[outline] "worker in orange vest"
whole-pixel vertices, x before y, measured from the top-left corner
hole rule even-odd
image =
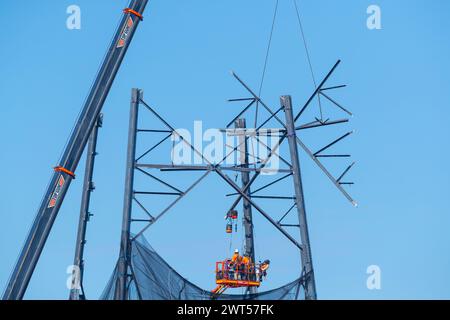
[[[251,264],[251,258],[246,254],[245,254],[242,259],[241,268],[241,279],[243,279],[250,280],[248,276],[249,276]]]
[[[239,251],[238,249],[235,249],[233,256],[232,256],[230,265],[234,274],[234,279],[237,280],[238,280],[238,276],[239,272],[238,273],[239,265],[240,265],[242,261],[242,257],[240,256]]]
[[[239,250],[237,249],[235,249],[234,253],[231,259],[231,260],[233,264],[240,263],[242,259],[242,258],[239,253]]]

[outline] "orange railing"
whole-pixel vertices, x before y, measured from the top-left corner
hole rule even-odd
[[[259,281],[256,276],[255,267],[254,263],[243,264],[245,263],[232,262],[229,258],[228,260],[216,262],[216,280],[228,280],[251,281]]]

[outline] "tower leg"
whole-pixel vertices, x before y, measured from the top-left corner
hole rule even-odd
[[[245,234],[245,254],[249,256],[254,264],[255,262],[254,237],[253,231],[254,227],[253,228],[252,211],[251,205],[244,197],[243,202],[243,223]],[[246,134],[239,135],[239,145],[240,163],[243,168],[248,168],[248,146]],[[250,179],[250,173],[247,171],[241,173],[242,186],[243,188],[249,183]],[[235,123],[235,128],[240,129],[246,129],[246,123],[245,119],[237,119]],[[249,292],[253,294],[257,292],[256,287],[250,287]],[[250,188],[247,188],[246,194],[250,197]]]
[[[281,102],[281,106],[284,108],[286,120],[287,134],[291,159],[291,163],[293,172],[293,177],[295,192],[295,199],[298,215],[302,245],[301,257],[302,265],[302,272],[305,276],[305,296],[307,300],[317,299],[311,250],[308,230],[306,213],[303,190],[297,144],[296,139],[295,123],[293,114],[291,96],[283,96],[280,98]]]
[[[78,278],[75,284],[79,284],[79,287],[71,289],[69,300],[85,300],[85,295],[83,287],[84,263],[83,254],[84,256],[84,249],[86,241],[86,236],[87,224],[90,218],[91,214],[89,210],[91,194],[94,189],[95,189],[93,181],[93,175],[95,160],[97,154],[96,150],[98,133],[99,128],[102,127],[103,118],[102,114],[100,114],[89,139],[86,159],[86,163],[83,187],[83,191],[81,205],[80,214],[77,237],[74,261],[74,272],[79,273],[76,275]]]
[[[129,130],[127,156],[127,164],[125,182],[124,202],[121,238],[120,253],[118,267],[119,276],[117,282],[115,296],[115,300],[127,300],[128,296],[128,284],[131,270],[130,266],[131,260],[131,241],[130,237],[131,215],[134,189],[133,191],[136,152],[136,142],[138,115],[139,100],[142,99],[142,91],[134,88],[132,91]]]

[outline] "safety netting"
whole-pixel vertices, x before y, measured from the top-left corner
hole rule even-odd
[[[187,280],[174,270],[150,245],[142,235],[132,241],[131,260],[131,268],[135,279],[129,283],[128,300],[209,300],[213,299],[222,300],[300,300],[304,299],[303,278],[300,278],[285,285],[279,288],[263,292],[252,294],[248,293],[243,295],[233,294],[223,294],[217,297],[213,297],[210,291],[204,290]],[[116,265],[112,275],[101,297],[102,300],[113,300],[115,295],[116,286],[118,278],[118,269]]]

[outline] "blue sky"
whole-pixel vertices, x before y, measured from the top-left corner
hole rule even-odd
[[[307,133],[303,138],[308,145],[318,147],[348,130],[355,129],[357,133],[336,149],[351,152],[357,164],[349,177],[357,183],[349,190],[361,205],[355,210],[303,154],[301,160],[318,294],[321,299],[446,299],[450,298],[449,282],[450,248],[448,197],[450,174],[448,163],[450,63],[449,22],[446,15],[450,8],[448,1],[364,1],[301,0],[301,12],[316,77],[320,79],[339,58],[343,61],[332,80],[332,84],[348,84],[348,88],[335,94],[355,114],[347,128]],[[145,100],[155,106],[175,127],[192,129],[194,120],[202,120],[205,128],[223,127],[239,107],[225,103],[226,98],[241,96],[244,92],[228,73],[233,69],[255,89],[259,84],[275,0],[223,1],[153,1],[149,6],[104,107],[105,119],[99,138],[99,154],[95,176],[97,188],[93,196],[92,211],[95,215],[88,229],[85,286],[89,298],[94,299],[100,295],[117,259],[119,247],[130,89],[134,87],[144,88]],[[3,48],[0,52],[2,62],[0,124],[0,194],[0,211],[3,229],[0,235],[0,288],[5,286],[51,174],[107,47],[126,1],[75,1],[1,2],[0,9]],[[211,177],[147,234],[148,241],[183,275],[204,288],[213,288],[214,262],[227,256],[230,243],[224,232],[223,214],[231,202],[222,195],[230,191],[215,177]],[[281,0],[262,97],[275,109],[279,104],[279,95],[291,94],[297,109],[313,90],[291,0]],[[84,160],[58,217],[25,297],[66,299],[66,267],[72,263],[78,218]],[[270,258],[273,266],[265,290],[278,286],[298,276],[298,258],[293,247],[255,213],[257,254],[261,259]],[[72,4],[79,5],[82,11],[82,30],[67,30],[65,9]],[[382,30],[368,30],[366,8],[372,4],[380,5],[382,12]],[[375,264],[381,267],[381,290],[368,291],[366,268]],[[329,166],[336,174],[347,165],[343,162]],[[180,184],[188,183],[194,177],[186,177]]]

